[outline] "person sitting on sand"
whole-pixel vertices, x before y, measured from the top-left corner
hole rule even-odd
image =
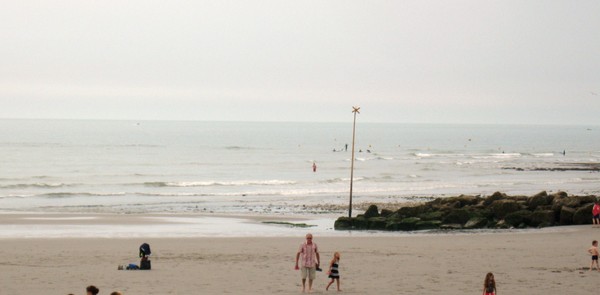
[[[600,226],[600,205],[598,201],[596,201],[593,206],[592,210],[593,220],[593,227],[597,227]]]
[[[296,258],[295,268],[296,270],[300,269],[298,264],[300,256],[302,255],[302,267],[301,271],[302,285],[302,293],[306,292],[306,279],[308,275],[309,283],[308,291],[312,293],[312,287],[313,281],[316,276],[316,270],[320,262],[320,258],[318,250],[317,244],[312,242],[313,236],[309,232],[306,236],[306,241],[300,247],[297,253]]]
[[[96,287],[92,285],[91,285],[86,288],[87,294],[88,295],[97,295],[99,293],[99,289]]]
[[[598,247],[598,243],[595,239],[592,243],[592,247],[589,248],[588,251],[592,257],[592,261],[590,267],[590,271],[592,271],[594,264],[596,265],[596,269],[600,272],[600,268],[598,264],[598,258],[599,254]]]
[[[328,284],[326,288],[326,291],[332,285],[335,280],[337,284],[337,291],[341,291],[340,286],[340,281],[339,266],[340,254],[339,252],[335,252],[333,258],[330,263],[328,273],[331,280]]]
[[[494,276],[490,271],[486,276],[484,281],[483,290],[483,295],[495,295],[497,291],[496,288],[496,286]]]

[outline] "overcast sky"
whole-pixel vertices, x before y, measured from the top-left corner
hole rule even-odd
[[[512,123],[600,124],[600,1],[529,1],[525,0],[505,1],[322,1],[81,1],[21,1],[3,1],[0,11],[0,118],[34,118],[151,119],[282,121],[348,121],[352,119],[351,106],[361,105],[360,120],[373,122]]]

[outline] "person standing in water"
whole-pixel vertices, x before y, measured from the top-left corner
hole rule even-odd
[[[316,162],[313,161],[312,168],[313,172],[316,172],[317,168]]]

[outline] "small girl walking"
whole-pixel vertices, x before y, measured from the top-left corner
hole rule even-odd
[[[339,252],[335,252],[333,258],[330,263],[328,273],[331,280],[328,285],[327,284],[326,291],[332,285],[335,280],[337,284],[337,291],[341,291],[340,287],[340,283],[339,266],[340,254]]]
[[[483,288],[483,295],[495,295],[497,291],[496,288],[495,279],[494,281],[494,276],[491,272],[486,275]]]

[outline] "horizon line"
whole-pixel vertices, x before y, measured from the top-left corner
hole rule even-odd
[[[351,120],[345,121],[300,121],[288,120],[284,121],[274,120],[213,120],[187,119],[131,119],[109,118],[21,118],[0,117],[0,120],[19,120],[28,121],[43,120],[66,121],[116,121],[139,122],[208,122],[239,123],[325,123],[340,124],[351,123]],[[477,122],[401,122],[397,121],[393,122],[387,121],[370,121],[362,121],[363,124],[395,124],[418,125],[420,124],[427,125],[505,125],[513,126],[520,125],[543,126],[600,126],[600,123],[564,123],[560,124],[554,123],[537,123],[515,122],[507,122],[487,123]]]

